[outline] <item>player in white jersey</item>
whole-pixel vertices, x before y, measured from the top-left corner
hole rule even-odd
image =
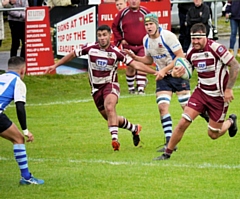
[[[26,96],[26,87],[24,83],[21,79],[25,78],[24,77],[25,71],[25,60],[21,57],[11,57],[8,62],[8,72],[4,73],[5,74],[0,75],[0,136],[12,142],[13,146],[14,156],[18,164],[21,174],[20,185],[39,184],[43,184],[45,181],[33,177],[28,168],[28,162],[27,157],[24,137],[20,131],[17,127],[7,116],[4,111],[9,104],[13,101],[15,102],[17,115],[19,122],[24,134],[27,138],[27,142],[32,142],[34,139],[33,134],[27,129],[26,114],[25,110]]]
[[[132,58],[145,64],[151,64],[155,63],[156,67],[156,70],[160,72],[162,79],[156,82],[156,101],[158,105],[160,116],[161,123],[163,128],[166,141],[163,148],[159,148],[158,152],[163,152],[168,144],[172,134],[172,119],[169,110],[172,95],[176,92],[177,98],[183,110],[190,96],[190,88],[189,81],[181,78],[175,78],[171,76],[171,71],[174,65],[175,59],[177,57],[184,57],[182,47],[175,34],[167,30],[165,30],[159,27],[158,18],[155,14],[151,13],[146,15],[145,16],[145,27],[147,34],[143,39],[143,44],[145,52],[145,56],[143,57],[137,56],[127,50],[128,54],[133,57]]]
[[[174,131],[167,148],[162,156],[155,158],[155,160],[162,160],[169,159],[175,147],[180,141],[185,131],[198,115],[206,111],[209,115],[208,134],[211,139],[216,139],[225,134],[228,129],[229,137],[234,137],[237,132],[237,117],[235,114],[231,114],[227,120],[225,120],[229,104],[234,98],[232,89],[237,78],[240,68],[238,61],[234,57],[223,45],[207,39],[206,32],[206,27],[201,22],[196,24],[191,27],[191,38],[192,46],[187,53],[187,59],[192,63],[198,74],[198,83],[185,108],[182,117]],[[172,75],[179,77],[183,74],[185,69],[181,68],[174,68]],[[228,66],[230,66],[230,70],[228,70]]]
[[[120,50],[115,46],[111,45],[110,40],[111,35],[111,31],[110,27],[106,25],[103,25],[97,28],[97,36],[98,42],[91,44],[87,44],[80,49],[72,52],[67,55],[60,60],[55,64],[49,67],[46,72],[50,72],[54,70],[59,66],[71,60],[76,57],[83,55],[88,55],[88,68],[89,80],[92,90],[92,95],[95,103],[99,111],[103,117],[108,123],[108,127],[112,137],[112,146],[114,151],[119,150],[120,144],[118,141],[118,128],[123,128],[128,130],[132,132],[134,145],[138,146],[140,139],[139,134],[141,130],[141,126],[130,123],[126,118],[118,116],[116,112],[116,106],[120,93],[120,89],[118,81],[117,72],[118,62],[121,61],[125,64],[138,70],[148,73],[157,75],[158,73],[151,68],[141,63],[136,62],[130,57]]]

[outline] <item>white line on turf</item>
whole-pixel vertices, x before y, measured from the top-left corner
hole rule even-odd
[[[89,99],[72,100],[64,101],[58,101],[46,103],[42,103],[34,104],[36,103],[30,104],[27,103],[26,106],[46,106],[57,105],[61,104],[66,105],[64,104],[80,103],[84,103],[89,102],[94,100],[91,98],[87,98]],[[140,97],[139,95],[127,95],[123,96],[120,96],[120,98],[127,98]],[[156,94],[154,94],[148,94],[141,96],[141,97],[152,96]],[[15,107],[15,105],[9,105],[9,107]]]
[[[187,168],[206,169],[224,169],[228,170],[235,169],[240,169],[240,165],[231,165],[223,164],[223,165],[207,163],[197,164],[192,163],[190,164],[179,164],[171,163],[173,164],[166,162],[169,160],[165,161],[161,161],[145,162],[136,162],[128,161],[130,162],[124,161],[119,162],[117,161],[97,160],[91,160],[93,159],[88,160],[84,160],[64,159],[53,159],[33,158],[28,158],[30,162],[67,162],[79,164],[83,163],[96,164],[105,164],[117,166],[120,165],[128,165],[149,166],[153,166],[159,167],[161,164],[161,167],[168,167]],[[14,161],[14,159],[13,158],[9,158],[3,157],[0,156],[0,160],[3,161]]]
[[[64,104],[79,103],[84,103],[89,102],[94,100],[92,98],[88,98],[86,99],[73,100],[63,101],[59,101],[44,103],[39,103],[37,104],[33,103],[31,104],[27,103],[26,106],[47,106],[63,104],[64,106]],[[127,98],[140,97],[139,95],[124,95],[119,97],[121,98],[119,99],[123,98]],[[155,93],[151,94],[149,94],[141,95],[141,97],[155,96]],[[239,89],[240,87],[240,85],[236,85],[238,86],[234,86],[234,89]],[[9,107],[15,107],[15,105],[9,105]]]

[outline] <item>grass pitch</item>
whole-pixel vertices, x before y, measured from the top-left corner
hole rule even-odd
[[[120,151],[114,152],[111,146],[111,137],[107,127],[107,123],[102,119],[95,106],[90,95],[90,86],[88,85],[87,74],[68,76],[27,76],[25,81],[28,88],[27,103],[28,128],[35,135],[35,142],[26,144],[29,161],[29,168],[35,177],[45,179],[45,184],[41,186],[18,186],[20,175],[17,164],[13,158],[12,143],[0,138],[0,169],[0,198],[7,199],[44,199],[63,199],[67,198],[76,199],[82,198],[87,199],[160,199],[184,199],[189,198],[224,199],[228,198],[235,199],[240,198],[239,185],[240,164],[239,145],[239,133],[232,139],[227,134],[215,141],[207,137],[207,123],[201,118],[197,118],[186,132],[178,147],[178,151],[174,152],[170,160],[156,162],[151,159],[162,154],[156,152],[156,147],[164,143],[164,137],[155,100],[155,77],[148,75],[149,83],[147,87],[145,96],[128,95],[124,71],[119,71],[119,79],[121,86],[121,95],[117,108],[118,114],[127,117],[132,123],[140,123],[143,127],[141,134],[141,147],[133,147],[131,132],[119,129]],[[233,113],[239,115],[240,105],[239,101],[240,95],[240,80],[238,80],[234,88],[235,100],[231,103],[228,114]],[[173,127],[177,124],[182,112],[175,96],[173,96],[170,112],[173,120]],[[19,127],[13,103],[5,112]],[[196,76],[194,75],[191,81],[192,89],[196,83]]]

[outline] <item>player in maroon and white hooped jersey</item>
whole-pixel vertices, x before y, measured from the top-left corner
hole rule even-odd
[[[191,123],[200,113],[204,113],[206,111],[209,116],[208,132],[209,138],[216,139],[225,134],[228,129],[229,137],[234,137],[237,132],[237,116],[232,113],[226,121],[225,119],[229,105],[229,104],[234,98],[232,89],[237,78],[240,68],[238,61],[234,57],[223,45],[207,39],[206,34],[206,27],[201,22],[196,24],[191,27],[191,36],[192,48],[189,49],[186,56],[198,73],[198,83],[190,98],[179,122],[173,133],[167,148],[162,156],[157,157],[153,160],[162,160],[169,159],[175,147],[180,141],[185,131]],[[184,72],[184,68],[174,68],[172,74],[174,77],[180,77]],[[229,65],[231,69],[227,69]]]
[[[136,125],[131,123],[124,117],[117,115],[116,110],[116,106],[120,93],[120,89],[118,81],[117,72],[118,62],[121,61],[125,64],[138,70],[155,75],[159,78],[159,73],[153,69],[139,62],[133,60],[123,52],[115,46],[111,45],[110,40],[111,35],[111,31],[110,27],[106,25],[103,25],[97,28],[97,36],[98,42],[90,44],[87,44],[80,49],[69,53],[53,65],[49,67],[46,71],[46,73],[50,72],[54,70],[59,66],[71,60],[76,57],[84,55],[88,55],[88,68],[89,80],[92,90],[92,95],[95,103],[99,111],[105,120],[106,119],[108,122],[108,127],[112,137],[112,146],[114,151],[119,150],[120,144],[118,141],[118,128],[123,128],[128,130],[132,132],[134,145],[138,146],[140,139],[139,134],[141,130],[141,125]]]

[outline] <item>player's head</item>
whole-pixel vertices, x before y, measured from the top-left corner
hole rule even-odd
[[[191,40],[193,48],[197,49],[198,50],[203,49],[205,46],[207,42],[206,31],[206,26],[202,23],[196,23],[198,24],[194,24],[191,28],[190,32],[191,36]]]
[[[115,0],[115,4],[118,11],[120,11],[126,7],[127,5],[127,4],[126,0]]]
[[[145,28],[147,32],[150,36],[153,35],[155,35],[157,33],[159,26],[158,18],[156,14],[152,13],[150,13],[146,15],[145,16],[144,18]]]
[[[111,28],[107,25],[102,25],[98,27],[96,32],[97,34],[97,39],[101,48],[107,48],[110,44],[111,32]]]
[[[129,8],[133,10],[138,10],[139,9],[141,0],[128,0]]]
[[[26,68],[26,66],[24,58],[15,56],[13,57],[11,57],[8,61],[8,69],[9,71],[13,71],[17,72],[20,76],[21,79],[23,79],[25,74]]]

